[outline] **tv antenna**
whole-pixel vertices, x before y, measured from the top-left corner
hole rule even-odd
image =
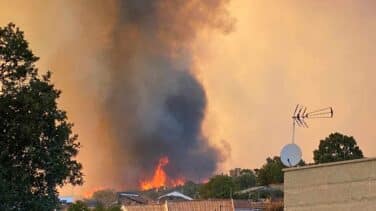
[[[299,127],[308,128],[308,124],[306,122],[307,119],[330,118],[334,117],[333,116],[334,112],[332,107],[328,107],[308,112],[307,113],[307,108],[298,104],[295,109],[292,117],[293,121],[292,139],[292,143],[288,144],[284,146],[281,152],[281,160],[284,165],[290,167],[297,165],[300,162],[302,154],[300,147],[296,144],[295,143],[295,129],[297,124]]]
[[[329,118],[333,117],[334,112],[332,107],[328,107],[316,110],[309,112],[307,112],[307,108],[298,104],[295,108],[295,110],[292,117],[293,121],[292,144],[295,140],[295,128],[297,124],[299,127],[308,128],[308,124],[306,122],[307,119]]]

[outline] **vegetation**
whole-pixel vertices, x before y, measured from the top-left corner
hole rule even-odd
[[[225,175],[217,175],[209,179],[209,183],[204,184],[201,188],[199,192],[200,193],[200,197],[205,199],[212,198],[231,198],[233,193],[235,189],[235,184],[232,178],[232,177]]]
[[[283,174],[282,170],[284,167],[280,159],[280,157],[276,156],[272,158],[268,157],[266,160],[266,163],[259,169],[256,170],[257,180],[257,184],[262,185],[267,185],[272,184],[283,183]]]
[[[349,160],[363,158],[363,154],[353,137],[344,135],[339,133],[333,133],[328,136],[323,140],[321,140],[318,149],[314,150],[313,155],[314,153],[314,161],[316,164],[323,163],[341,161],[345,160]]]
[[[105,190],[100,190],[93,193],[92,199],[98,202],[104,208],[108,208],[117,203],[117,195],[115,191],[110,189],[103,189]]]
[[[28,43],[24,38],[24,33],[13,24],[9,24],[5,27],[0,28],[0,142],[0,210],[52,210],[58,207],[57,186],[62,186],[67,183],[74,185],[79,185],[83,183],[81,168],[81,164],[74,159],[78,152],[80,145],[76,140],[78,136],[72,134],[72,123],[68,122],[66,112],[58,108],[57,101],[61,92],[55,88],[51,81],[51,72],[40,75],[35,65],[39,58],[35,56],[29,48]]]
[[[235,191],[242,190],[252,187],[256,185],[256,177],[253,171],[249,169],[242,169],[241,171],[241,175],[237,177],[234,177],[233,180],[235,187]]]
[[[197,184],[191,181],[187,181],[181,188],[178,188],[181,190],[177,190],[184,194],[192,198],[197,199],[200,197],[199,192],[200,189],[202,185],[201,184]]]
[[[72,204],[68,207],[68,211],[89,211],[89,209],[87,205],[82,201],[76,201],[76,202]]]
[[[208,183],[202,185],[199,191],[201,198],[229,198],[231,197],[236,198],[240,198],[244,197],[234,193],[240,190],[243,190],[255,186],[256,182],[256,177],[252,170],[246,169],[242,169],[240,176],[232,177],[225,175],[218,175],[211,178]]]

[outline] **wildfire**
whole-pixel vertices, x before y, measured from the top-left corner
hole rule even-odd
[[[150,190],[148,189],[163,187],[168,185],[175,186],[183,185],[185,183],[185,179],[184,178],[170,179],[166,173],[164,169],[165,166],[168,165],[169,161],[168,157],[165,156],[161,158],[160,159],[155,169],[152,179],[148,180],[141,181],[140,184],[140,188],[143,190]]]

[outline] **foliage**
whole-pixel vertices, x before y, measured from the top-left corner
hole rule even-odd
[[[50,71],[40,76],[34,64],[39,58],[33,55],[23,34],[14,24],[9,24],[0,30],[0,145],[0,210],[52,210],[58,206],[57,187],[69,183],[73,185],[79,185],[83,183],[80,163],[73,159],[77,155],[80,144],[76,141],[77,136],[72,134],[72,128],[73,124],[68,122],[66,112],[58,108],[57,101],[61,92],[54,87],[50,80],[51,75]]]
[[[345,160],[349,160],[363,158],[363,154],[353,137],[344,135],[339,133],[333,133],[328,136],[323,140],[321,140],[318,149],[314,150],[314,161],[316,164],[323,163],[341,161]]]
[[[254,186],[256,185],[256,177],[252,170],[248,169],[242,169],[241,171],[241,175],[237,177],[234,177],[233,179],[235,187],[235,191],[243,190]]]
[[[89,209],[87,205],[82,201],[76,201],[76,202],[70,205],[68,209],[68,211],[89,211]]]
[[[93,193],[92,199],[96,200],[101,206],[102,204],[104,208],[108,208],[109,207],[116,203],[117,203],[117,196],[115,191],[110,189],[106,189],[104,190],[100,190]]]
[[[280,159],[280,157],[276,156],[272,158],[268,157],[266,160],[266,163],[259,169],[256,170],[257,179],[257,183],[260,185],[267,185],[272,184],[283,183],[283,174],[282,170],[284,167]]]
[[[181,187],[180,192],[190,197],[195,199],[199,198],[199,192],[201,185],[202,184],[197,184],[191,181],[188,181]]]
[[[211,178],[208,183],[204,184],[200,189],[199,193],[201,198],[231,198],[233,193],[235,189],[235,185],[233,181],[232,177],[225,175],[218,175]]]

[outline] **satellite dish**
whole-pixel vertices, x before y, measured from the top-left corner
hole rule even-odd
[[[302,154],[301,150],[298,145],[297,145],[293,143],[291,144],[289,144],[285,145],[281,151],[281,160],[284,165],[288,167],[292,167],[297,165],[301,160]]]

